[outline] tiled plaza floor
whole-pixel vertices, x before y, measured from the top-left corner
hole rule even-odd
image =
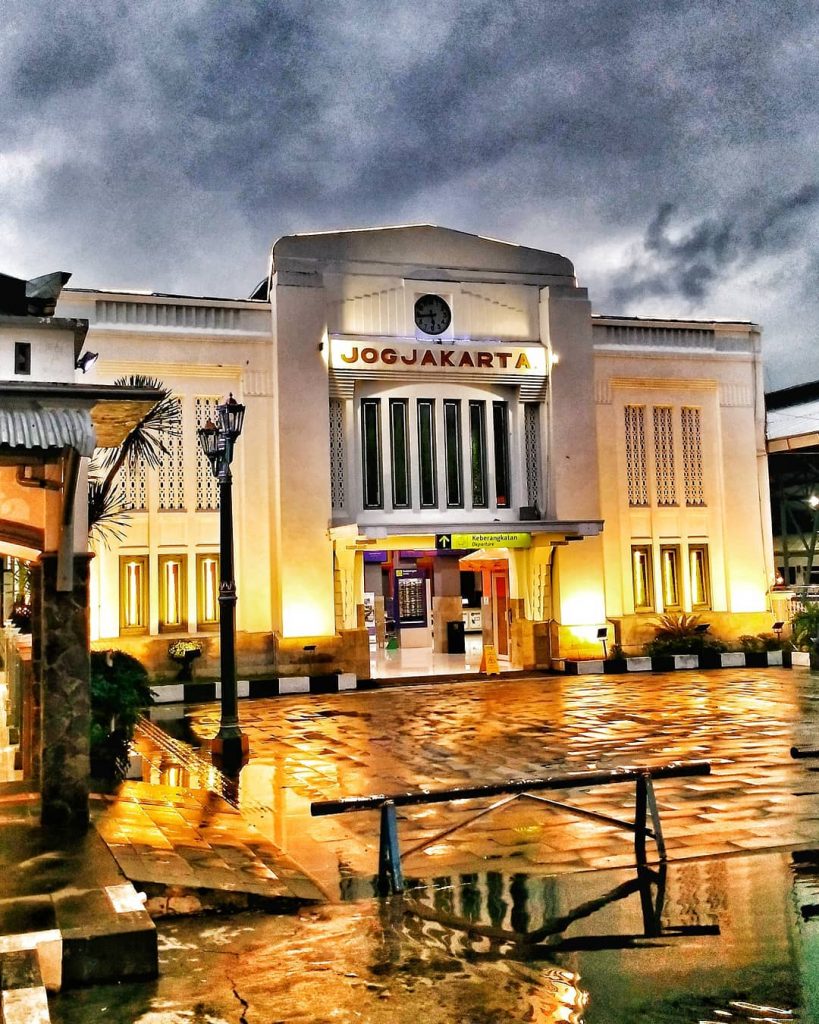
[[[658,782],[656,787],[669,855],[675,859],[817,843],[819,831],[819,761],[793,761],[788,753],[792,745],[819,745],[819,676],[802,669],[737,670],[702,673],[585,677],[551,677],[450,684],[314,697],[241,702],[240,718],[250,740],[251,760],[241,777],[242,810],[283,849],[328,884],[340,874],[373,874],[378,840],[378,814],[366,813],[316,819],[309,817],[310,800],[494,782],[585,768],[660,764],[674,760],[711,759],[711,776]],[[618,829],[520,800],[413,856],[405,865],[406,873],[427,876],[452,871],[497,869],[542,872],[621,866],[634,862],[630,836]],[[473,814],[490,800],[402,809],[399,816],[403,849]],[[554,796],[623,819],[633,816],[634,785],[618,785]],[[204,738],[215,731],[219,707],[210,704],[187,711],[193,731]]]
[[[125,781],[114,796],[96,796],[93,801],[95,827],[127,879],[157,892],[148,908],[155,914],[191,911],[205,894],[220,893],[259,898],[266,905],[287,905],[296,901],[323,899],[323,894],[279,851],[242,818],[238,812],[217,795],[209,791]]]

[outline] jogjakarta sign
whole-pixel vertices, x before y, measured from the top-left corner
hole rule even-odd
[[[500,343],[492,346],[470,346],[458,344],[446,344],[429,346],[395,342],[347,341],[332,339],[330,350],[330,367],[336,369],[388,369],[438,370],[445,369],[486,371],[505,374],[511,373],[542,375],[546,374],[546,350],[540,345],[515,346]]]

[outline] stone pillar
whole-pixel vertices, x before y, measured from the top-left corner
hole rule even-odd
[[[89,742],[90,720],[88,581],[90,554],[76,555],[74,559],[74,586],[71,592],[57,592],[57,554],[43,554],[42,559],[42,739],[41,816],[43,825],[79,829],[87,828],[89,820]]]
[[[461,579],[458,559],[441,557],[434,560],[434,585],[435,595],[432,600],[435,626],[433,648],[435,652],[448,652],[447,637],[447,623],[451,621],[463,621],[463,605],[461,597]]]

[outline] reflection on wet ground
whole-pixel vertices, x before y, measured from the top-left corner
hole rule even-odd
[[[310,818],[310,801],[508,780],[582,768],[606,768],[626,764],[656,765],[674,760],[711,759],[710,777],[662,781],[656,789],[670,859],[810,844],[819,834],[819,785],[814,762],[791,760],[790,746],[811,744],[819,729],[819,678],[802,669],[585,678],[571,677],[454,684],[317,697],[242,702],[239,715],[250,740],[251,760],[240,776],[242,812],[278,846],[307,868],[327,891],[337,891],[341,878],[373,875],[377,861],[378,815],[372,812],[321,819]],[[635,859],[630,838],[616,827],[517,801],[406,860],[404,872],[426,876],[474,868],[547,873],[629,866]],[[401,808],[398,818],[402,848],[406,851],[476,813],[492,801],[471,800],[455,804]],[[633,785],[573,792],[568,799],[581,808],[624,819],[633,815]],[[216,732],[218,705],[189,709],[184,725],[200,741]]]
[[[802,899],[816,903],[819,875],[808,859],[793,867],[788,852],[670,863],[664,876],[647,879],[651,908],[634,873],[622,870],[543,876],[482,873],[428,880],[407,898],[338,904],[283,918],[243,914],[231,918],[161,922],[161,976],[156,982],[65,993],[51,1000],[52,1019],[59,1024],[78,1024],[99,1020],[117,1024],[200,1024],[365,1021],[375,1024],[504,1024],[515,1021],[555,1024],[703,1024],[787,1021],[810,1022],[819,1019],[819,981],[815,969],[819,948],[819,919],[799,912]]]

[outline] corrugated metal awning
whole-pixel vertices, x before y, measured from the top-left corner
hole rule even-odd
[[[96,441],[94,427],[88,409],[42,408],[0,408],[0,447],[19,450],[51,450],[69,447],[75,449],[80,456],[90,457],[94,451]]]

